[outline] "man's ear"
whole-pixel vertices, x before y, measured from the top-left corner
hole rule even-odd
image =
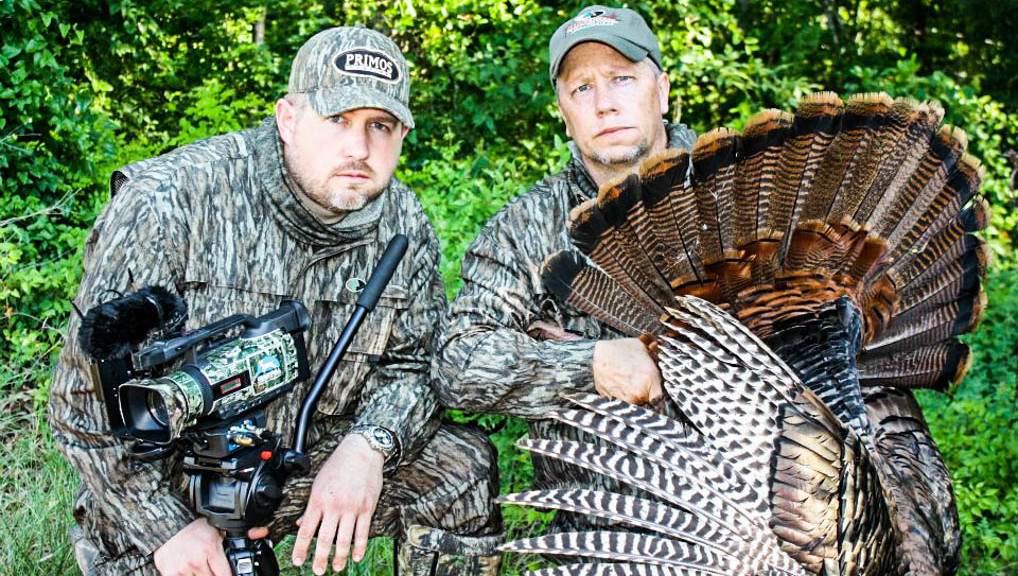
[[[275,118],[280,138],[284,144],[292,144],[294,132],[296,122],[297,110],[295,106],[285,98],[279,98],[275,105]]]
[[[559,111],[559,118],[562,118],[562,123],[566,125],[566,137],[570,139],[573,135],[569,133],[569,122],[566,122],[566,116],[564,112],[562,112],[562,102],[559,98],[559,92],[556,88],[555,95],[555,105]]]
[[[669,99],[670,81],[667,72],[662,72],[657,80],[659,91],[659,97],[661,110],[661,114],[663,115],[667,114],[669,107]]]

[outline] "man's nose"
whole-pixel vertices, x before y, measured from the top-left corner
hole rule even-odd
[[[600,116],[618,111],[618,101],[616,95],[610,86],[606,84],[598,87],[595,91],[594,105],[596,113]]]
[[[340,148],[341,155],[345,158],[360,160],[365,160],[369,154],[369,149],[367,133],[367,126],[352,130],[348,130],[345,134]]]

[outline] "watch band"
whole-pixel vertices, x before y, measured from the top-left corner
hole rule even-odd
[[[364,438],[368,443],[371,448],[383,455],[385,463],[389,463],[399,452],[398,442],[394,434],[386,428],[377,425],[365,424],[359,424],[354,426],[349,430],[348,434],[356,434]]]

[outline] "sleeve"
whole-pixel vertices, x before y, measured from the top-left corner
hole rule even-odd
[[[386,347],[379,361],[369,374],[360,395],[357,424],[379,425],[394,433],[399,444],[396,458],[387,463],[386,469],[394,468],[402,457],[416,452],[436,429],[437,402],[430,385],[431,348],[436,328],[446,303],[444,285],[438,267],[440,252],[435,232],[428,224],[426,233],[408,236],[426,238],[425,242],[418,243],[404,258],[413,264],[407,287],[411,303],[406,309],[397,311]]]
[[[517,238],[493,220],[464,255],[463,272],[464,286],[448,311],[438,342],[433,380],[440,402],[445,406],[474,412],[497,413],[535,419],[545,416],[550,409],[566,407],[565,394],[572,392],[594,392],[591,365],[596,340],[559,341],[534,339],[527,332],[527,327],[537,318],[540,311],[536,302],[539,263],[531,260],[547,251],[550,238],[534,237],[534,229],[522,232],[530,238]]]
[[[180,480],[171,473],[171,457],[153,461],[143,461],[132,458],[127,441],[113,437],[97,383],[91,381],[88,361],[81,351],[78,340],[79,318],[73,313],[65,337],[64,346],[56,364],[50,390],[49,416],[56,443],[78,473],[102,521],[116,528],[144,555],[150,554],[195,517],[189,507],[174,489]],[[83,311],[114,295],[147,285],[159,284],[176,291],[176,279],[180,278],[188,239],[179,208],[158,199],[167,197],[152,190],[128,189],[117,195],[97,221],[86,242],[83,277],[76,299],[77,306]]]

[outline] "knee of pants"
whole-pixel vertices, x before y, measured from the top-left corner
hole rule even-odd
[[[423,466],[444,477],[435,486],[436,490],[422,493],[422,501],[410,507],[416,510],[404,519],[404,525],[420,524],[447,529],[463,535],[489,535],[502,531],[500,510],[494,499],[499,491],[496,452],[493,444],[481,430],[461,424],[444,424],[435,437],[429,454],[423,457],[433,461]],[[447,488],[438,488],[444,483]]]
[[[453,458],[461,458],[466,462],[470,462],[472,467],[476,472],[471,476],[477,481],[478,487],[493,497],[498,494],[498,472],[497,451],[493,443],[483,431],[476,427],[459,424],[450,426],[450,431],[460,439],[462,448],[460,453],[449,454]]]
[[[407,527],[403,540],[397,544],[396,564],[398,576],[496,576],[500,573],[501,553],[498,548],[503,542],[503,535],[475,537],[464,537],[441,530],[416,525]]]

